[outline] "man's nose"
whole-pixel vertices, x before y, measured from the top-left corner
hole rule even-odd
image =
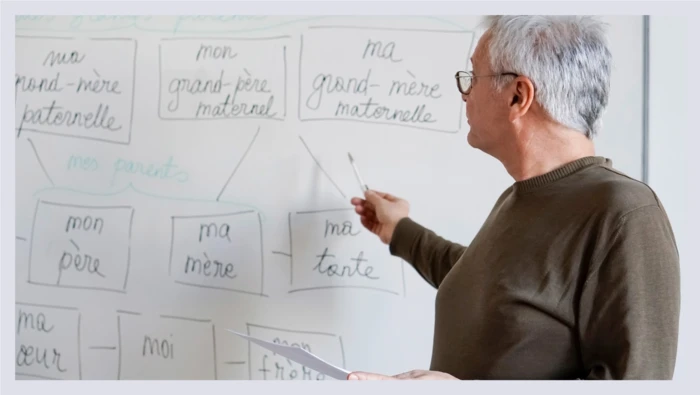
[[[462,93],[461,96],[463,101],[466,102],[467,100],[467,98],[468,96]]]

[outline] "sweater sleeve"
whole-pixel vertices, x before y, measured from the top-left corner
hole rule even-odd
[[[396,226],[389,246],[391,254],[401,258],[413,266],[416,270],[428,283],[437,288],[452,267],[466,250],[465,246],[444,239],[409,218],[403,218]]]
[[[579,332],[583,363],[589,379],[672,379],[676,360],[680,304],[680,279],[679,256],[670,224],[661,206],[651,205],[636,209],[621,218],[603,257],[592,268],[582,289],[579,314]]]

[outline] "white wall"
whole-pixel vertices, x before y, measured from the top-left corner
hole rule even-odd
[[[690,104],[691,92],[697,90],[689,87],[698,85],[690,83],[691,73],[698,69],[691,66],[691,57],[696,55],[690,52],[691,38],[699,35],[692,33],[689,18],[676,16],[650,16],[650,52],[649,155],[649,184],[657,192],[669,215],[677,240],[681,261],[681,316],[678,355],[674,380],[683,381],[693,380],[697,376],[694,350],[697,346],[698,318],[694,317],[698,288],[694,281],[698,273],[697,265],[700,255],[697,248],[696,237],[691,234],[690,203],[693,199],[690,188],[698,188],[691,183],[691,177],[697,178],[697,164],[692,168],[690,150],[693,145],[690,141],[694,132],[690,127],[689,110],[696,111],[697,107]]]

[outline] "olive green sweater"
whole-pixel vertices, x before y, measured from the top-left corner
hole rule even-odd
[[[613,169],[610,161],[600,157],[586,157],[543,175],[515,183],[501,195],[482,227],[467,247],[446,240],[406,217],[398,223],[389,246],[391,253],[409,262],[422,277],[437,288],[433,350],[431,369],[448,373],[460,379],[670,379],[673,375],[676,355],[680,304],[680,279],[679,258],[672,229],[663,207],[655,194],[648,186]]]

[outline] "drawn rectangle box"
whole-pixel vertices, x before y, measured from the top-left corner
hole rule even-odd
[[[36,379],[60,379],[77,380],[82,379],[80,329],[81,313],[75,308],[22,303],[17,302],[15,306],[15,375],[21,378]]]
[[[119,347],[118,380],[217,380],[215,328],[210,320],[168,316],[147,316],[131,312],[117,312],[117,330],[119,338]]]
[[[290,292],[295,292],[334,288],[354,288],[385,292],[397,295],[405,295],[403,262],[391,256],[384,245],[371,233],[364,228],[352,209],[336,209],[338,210],[304,211],[289,214],[290,243],[291,251],[291,265]]]
[[[129,144],[131,140],[135,83],[137,41],[126,38],[89,38],[16,36],[17,55],[16,64],[16,126],[17,136],[26,131],[121,144]]]
[[[36,206],[30,244],[28,282],[34,284],[59,287],[109,291],[125,293],[129,274],[131,250],[131,234],[134,210],[131,206],[99,206],[75,205],[39,200]]]
[[[299,347],[338,367],[345,368],[345,358],[342,337],[329,333],[283,329],[251,324],[247,324],[247,335],[274,343]],[[326,380],[325,375],[272,352],[256,344],[249,342],[249,353],[248,358],[249,374],[250,380]]]
[[[301,48],[299,58],[299,120],[304,121],[345,121],[395,125],[436,132],[456,133],[460,130],[465,111],[454,77],[456,71],[466,69],[474,38],[474,31],[447,31],[335,26],[313,26],[301,35]],[[454,51],[445,51],[441,48],[454,48]]]
[[[282,121],[286,118],[287,84],[287,45],[289,36],[254,38],[169,38],[161,40],[159,48],[159,117],[164,120],[200,120],[267,119]]]
[[[264,276],[262,225],[259,212],[249,211],[210,215],[180,216],[172,216],[172,228],[169,273],[176,283],[187,285],[263,296]]]

